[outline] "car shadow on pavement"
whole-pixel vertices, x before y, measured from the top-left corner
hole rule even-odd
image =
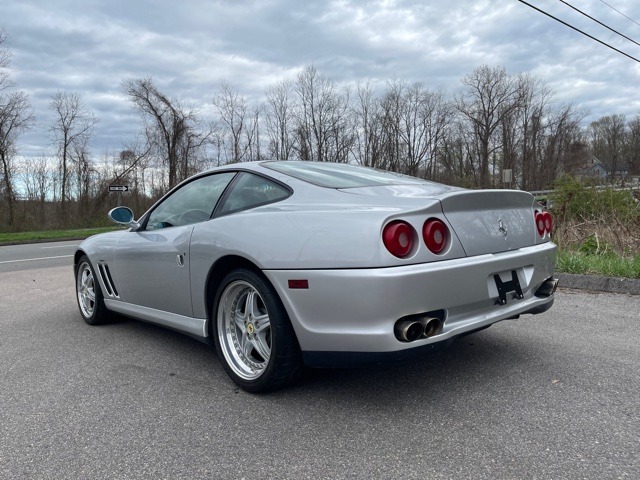
[[[521,338],[513,338],[497,327],[480,332],[457,340],[447,347],[425,357],[401,363],[352,368],[330,369],[307,369],[302,379],[291,388],[291,395],[304,391],[316,394],[329,391],[334,399],[343,395],[347,398],[352,397],[354,392],[367,397],[374,403],[397,402],[399,393],[405,395],[422,394],[425,401],[445,400],[453,395],[468,395],[476,388],[482,389],[491,385],[506,388],[531,376],[540,374],[540,368],[545,362],[545,351],[528,342],[524,344]]]
[[[501,385],[506,377],[520,381],[545,362],[545,351],[506,330],[501,330],[499,325],[489,329],[458,339],[445,348],[421,358],[401,363],[375,365],[364,367],[342,368],[305,368],[303,375],[296,383],[282,390],[257,396],[272,397],[314,396],[348,400],[356,395],[375,404],[397,401],[398,391],[408,395],[421,394],[426,401],[438,401],[454,395],[467,395],[475,388],[484,388],[488,385]],[[198,376],[212,382],[214,388],[230,389],[238,393],[237,387],[226,376],[213,348],[193,338],[166,328],[116,315],[110,324],[99,328],[108,330],[114,341],[129,343],[128,349],[136,345],[138,350],[148,351],[150,355],[169,356],[166,369],[171,370],[181,370],[186,376]],[[223,381],[226,385],[216,385]]]

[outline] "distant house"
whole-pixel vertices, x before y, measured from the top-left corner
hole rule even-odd
[[[624,181],[627,179],[628,173],[628,168],[625,161],[619,162],[614,168],[610,163],[601,161],[595,156],[591,156],[590,160],[580,168],[579,175],[582,177],[586,177],[596,179],[603,181],[613,180]]]

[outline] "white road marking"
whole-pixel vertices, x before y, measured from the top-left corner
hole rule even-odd
[[[41,249],[50,249],[69,248],[74,248],[79,244],[73,244],[71,245],[53,246],[49,246],[41,247]]]
[[[40,258],[22,259],[4,261],[0,261],[0,264],[2,264],[24,262],[43,260],[48,260],[62,258],[66,258],[73,257],[73,255],[61,255],[63,256],[43,257]]]

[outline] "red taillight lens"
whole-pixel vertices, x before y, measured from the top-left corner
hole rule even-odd
[[[536,227],[538,232],[541,237],[543,237],[545,233],[545,220],[542,212],[535,211],[535,217]]]
[[[551,214],[548,212],[543,212],[542,215],[544,221],[545,227],[546,232],[550,234],[552,232],[553,226],[553,220]]]
[[[395,221],[390,223],[384,228],[382,236],[384,244],[388,251],[395,256],[402,258],[408,255],[411,251],[413,244],[413,230],[411,226],[405,222],[401,221]]]
[[[553,227],[553,220],[551,214],[548,212],[543,212],[535,211],[535,217],[536,227],[539,234],[542,237],[547,233],[551,234]]]
[[[437,254],[441,253],[445,248],[448,242],[449,232],[447,226],[440,220],[433,218],[426,221],[423,227],[423,238],[427,247],[432,253]]]

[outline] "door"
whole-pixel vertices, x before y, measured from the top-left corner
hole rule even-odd
[[[128,303],[186,316],[193,316],[190,280],[190,242],[193,229],[196,224],[210,220],[215,207],[223,192],[235,175],[234,171],[198,177],[181,186],[155,206],[139,230],[125,234],[118,243],[115,250],[115,272],[122,300]]]

